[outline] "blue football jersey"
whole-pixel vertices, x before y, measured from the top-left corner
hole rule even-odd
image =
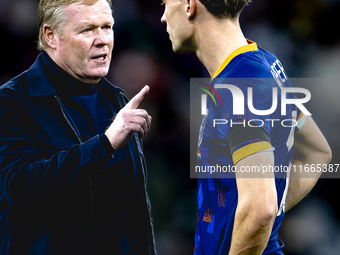
[[[209,85],[214,88],[222,101],[222,105],[215,104],[212,98],[207,97],[207,113],[204,117],[201,126],[197,155],[198,159],[198,166],[203,168],[209,166],[233,166],[245,157],[266,149],[274,150],[275,169],[282,169],[275,173],[275,181],[277,193],[278,213],[274,223],[268,244],[263,254],[274,253],[280,254],[283,244],[278,238],[278,230],[284,215],[284,205],[289,183],[289,172],[282,170],[287,170],[290,165],[293,150],[295,126],[297,120],[303,115],[297,106],[290,104],[286,104],[286,115],[281,114],[281,89],[292,86],[279,60],[272,54],[258,47],[254,42],[248,41],[249,44],[238,49],[230,55],[222,64],[211,81]],[[228,254],[230,247],[235,214],[238,198],[235,173],[231,172],[221,173],[217,179],[211,177],[198,179],[198,192],[197,196],[199,213],[195,238],[195,254]],[[231,124],[236,125],[249,126],[262,129],[268,134],[270,141],[255,139],[248,140],[238,145],[234,151],[230,151],[227,136],[231,128]],[[234,86],[243,93],[244,97],[243,113],[234,114],[235,106],[235,96],[230,89],[219,88],[222,83]],[[265,115],[255,114],[249,108],[248,97],[252,98],[252,105],[254,109],[264,111],[272,108],[276,101],[276,111]],[[288,92],[286,98],[295,98],[294,94]],[[213,120],[225,120],[222,124]],[[278,96],[272,97],[275,89]]]

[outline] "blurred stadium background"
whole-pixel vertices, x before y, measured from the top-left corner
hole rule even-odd
[[[164,10],[160,0],[139,1],[135,0],[113,0],[115,24],[115,45],[110,73],[107,78],[116,85],[122,87],[131,99],[146,83],[152,88],[142,106],[153,116],[152,130],[145,140],[144,148],[148,165],[148,189],[151,200],[157,244],[159,255],[187,255],[193,253],[195,226],[197,218],[196,193],[196,180],[189,179],[189,86],[191,77],[208,77],[208,73],[194,55],[178,55],[173,53],[164,25],[159,21]],[[333,79],[328,85],[304,86],[312,92],[312,99],[307,106],[331,145],[333,152],[333,163],[339,163],[340,147],[339,125],[340,117],[340,86],[337,80],[340,76],[340,38],[338,16],[340,12],[340,2],[336,0],[255,0],[244,11],[241,16],[241,23],[246,37],[257,42],[259,46],[277,55],[289,76],[296,78],[322,78]],[[340,179],[321,179],[314,190],[295,208],[288,212],[281,228],[280,236],[285,243],[284,253],[288,255],[329,255],[340,254],[340,209],[338,202]],[[37,33],[37,12],[38,0],[0,0],[0,20],[1,52],[0,85],[31,66],[39,53],[36,49]]]

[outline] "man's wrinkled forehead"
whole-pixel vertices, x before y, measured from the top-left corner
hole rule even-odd
[[[70,0],[65,2],[64,8],[67,7],[72,6],[83,5],[88,6],[92,6],[99,2],[102,2],[107,3],[108,7],[110,10],[111,15],[112,15],[111,2],[111,0],[107,1],[109,0]]]
[[[83,4],[86,5],[92,5],[98,2],[98,1],[102,1],[100,0],[71,0],[68,5],[70,4],[77,3]],[[111,1],[109,1],[105,0],[105,2],[107,2],[111,8]]]
[[[105,2],[106,3],[108,8],[102,9],[105,13],[108,9],[112,16],[112,10],[110,4],[105,0],[74,0],[64,6],[67,8],[71,8],[70,7],[73,9],[78,7],[77,6],[81,5],[85,6],[89,6],[90,7],[98,3],[99,2],[103,2],[105,6]]]
[[[112,21],[113,24],[114,22],[112,14],[112,10],[107,2],[107,6],[106,4],[107,1],[103,0],[88,0],[80,1],[78,0],[64,7],[64,10],[66,14],[67,20],[71,19],[75,19],[82,23],[86,20],[91,19],[98,19],[98,18]],[[98,6],[97,4],[98,2],[103,2]],[[94,6],[97,5],[97,7]]]

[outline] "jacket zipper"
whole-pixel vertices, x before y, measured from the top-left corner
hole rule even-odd
[[[148,236],[149,245],[153,245],[149,248],[149,254],[158,254],[154,252],[155,250],[155,242],[153,234],[152,236],[153,230],[150,212],[149,208],[148,197],[146,190],[146,169],[144,169],[144,165],[143,160],[140,154],[137,143],[137,139],[134,134],[133,136],[133,140],[134,138],[135,145],[140,162],[143,179],[145,207],[144,207],[146,211],[146,216],[148,217],[149,223],[149,231],[151,231],[147,234]],[[118,101],[119,103],[121,108],[124,107],[124,101],[123,97],[120,92],[118,97],[117,95]],[[133,151],[134,150],[130,149],[130,152],[132,156],[134,155]],[[139,178],[137,173],[137,180],[139,183]]]
[[[62,113],[64,117],[68,124],[71,128],[77,137],[77,138],[80,143],[82,143],[82,141],[78,135],[78,134],[75,130],[73,126],[71,124],[64,111],[63,106],[60,99],[57,95],[54,95],[54,96],[57,100],[60,107]]]
[[[58,95],[54,95],[60,107],[62,113],[69,126],[70,126],[72,130],[76,136],[80,144],[82,141],[78,134],[67,117],[63,108],[63,105]],[[94,207],[92,191],[92,186],[91,177],[89,177],[89,178],[90,198],[92,215],[92,224],[93,234],[94,246],[95,248],[95,231],[94,214]],[[95,249],[94,247],[93,250],[93,254],[95,254]]]

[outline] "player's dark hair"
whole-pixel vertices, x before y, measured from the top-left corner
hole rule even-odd
[[[200,0],[200,1],[207,9],[207,10],[215,16],[221,18],[226,17],[230,17],[234,18],[235,17],[241,12],[243,8],[251,2],[251,0]]]

